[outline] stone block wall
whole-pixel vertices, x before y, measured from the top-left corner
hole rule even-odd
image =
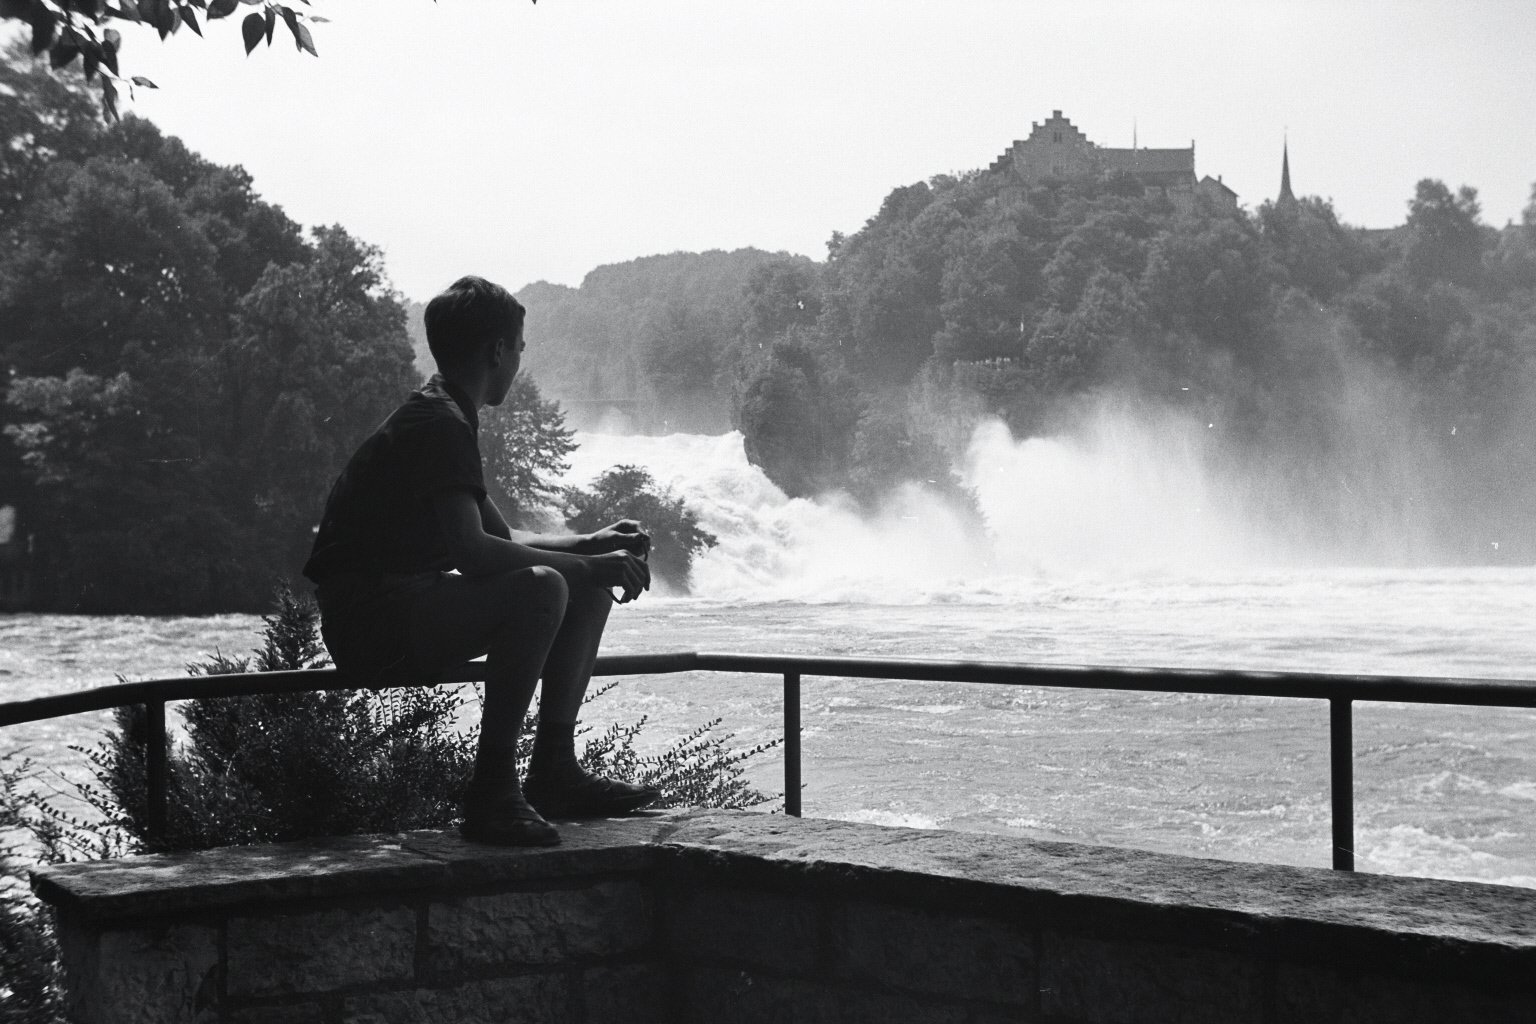
[[[1536,1022],[1536,892],[1503,887],[1200,860],[1125,850],[739,813],[703,812],[562,825],[563,846],[538,850],[499,850],[466,844],[449,834],[425,833],[56,867],[39,872],[34,887],[59,909],[73,1019],[81,1024],[156,1021],[395,1024],[399,1022],[1002,1022],[1479,1022]]]
[[[57,907],[70,1019],[83,1024],[199,1022],[241,1024],[367,1024],[656,1020],[652,837],[662,819],[638,819],[615,827],[567,825],[565,846],[541,851],[506,851],[473,846],[441,832],[359,838],[76,865],[39,872],[34,887]]]

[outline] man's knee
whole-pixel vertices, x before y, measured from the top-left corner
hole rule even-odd
[[[569,587],[563,576],[557,571],[546,566],[535,566],[528,570],[530,577],[528,584],[529,592],[529,600],[537,605],[541,611],[547,610],[557,614],[562,611],[569,599]]]
[[[568,623],[579,622],[600,624],[606,620],[615,602],[615,598],[609,589],[593,584],[570,586],[566,611],[566,619]]]
[[[544,566],[534,566],[486,578],[486,590],[481,591],[481,600],[486,602],[486,610],[496,618],[510,625],[537,624],[551,629],[558,628],[568,600],[568,585],[559,572]]]

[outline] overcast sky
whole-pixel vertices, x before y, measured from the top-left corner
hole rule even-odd
[[[317,59],[298,53],[280,25],[275,46],[242,56],[237,16],[208,27],[207,38],[129,36],[123,70],[158,82],[127,105],[216,162],[243,164],[259,192],[306,226],[334,222],[384,249],[393,283],[410,298],[425,299],[462,272],[482,273],[515,288],[538,279],[575,284],[594,266],[660,252],[750,246],[822,256],[832,231],[856,231],[892,188],[942,173],[984,167],[1057,108],[1100,145],[1154,147],[1196,145],[1196,173],[1221,176],[1250,210],[1277,193],[1282,140],[1288,132],[1294,190],[1332,198],[1342,220],[1367,227],[1400,224],[1416,180],[1429,176],[1478,188],[1488,223],[1517,219],[1536,177],[1536,4],[1529,0],[1058,0],[541,0],[315,0]]]

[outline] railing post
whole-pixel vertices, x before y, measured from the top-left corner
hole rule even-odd
[[[165,711],[165,701],[149,701],[143,705],[145,713],[146,774],[147,790],[146,824],[151,844],[158,846],[165,836],[167,813],[167,779]]]
[[[1332,865],[1335,870],[1354,871],[1355,864],[1352,742],[1352,700],[1343,698],[1330,698],[1330,769],[1332,816]]]
[[[784,784],[785,788],[785,814],[797,817],[801,816],[801,736],[800,673],[786,672],[784,676],[783,705],[785,740]]]

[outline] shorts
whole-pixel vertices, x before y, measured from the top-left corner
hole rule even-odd
[[[432,682],[440,666],[417,665],[410,642],[413,610],[443,584],[449,573],[431,571],[405,574],[375,573],[339,574],[318,585],[316,596],[321,613],[321,636],[337,669],[358,679],[358,686],[424,685]]]

